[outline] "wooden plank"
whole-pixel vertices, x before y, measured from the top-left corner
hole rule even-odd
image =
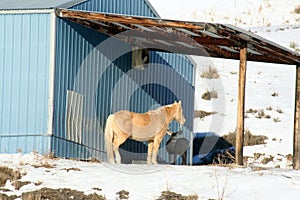
[[[165,27],[183,28],[200,30],[204,30],[204,26],[200,23],[196,23],[180,21],[165,20],[152,18],[140,17],[126,16],[122,15],[110,14],[96,13],[94,12],[80,11],[61,9],[56,9],[56,15],[60,17],[69,18],[73,18],[89,20],[98,20],[104,22],[114,22],[128,24],[137,24],[148,27],[148,26]]]
[[[293,169],[299,170],[300,168],[300,128],[299,130],[300,118],[300,66],[299,64],[296,68],[296,83],[295,102],[295,106],[294,125],[294,132],[293,151]]]
[[[245,95],[245,88],[246,74],[247,54],[247,43],[245,42],[241,42],[240,55],[239,77],[238,94],[238,109],[237,118],[236,139],[236,164],[241,165],[243,165],[243,151],[244,131],[244,115]]]

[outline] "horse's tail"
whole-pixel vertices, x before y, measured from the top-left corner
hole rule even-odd
[[[113,115],[109,115],[109,117],[107,118],[105,130],[105,143],[107,154],[107,160],[110,162],[114,162],[113,144]]]

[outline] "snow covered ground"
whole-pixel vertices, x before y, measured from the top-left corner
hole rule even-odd
[[[213,0],[209,1],[199,0],[188,0],[184,1],[178,0],[167,1],[149,0],[158,11],[162,18],[168,18],[180,20],[226,23],[241,27],[267,39],[292,50],[300,52],[300,15],[296,10],[300,4],[300,0],[285,0],[281,1],[271,0],[247,0],[243,1],[239,0],[221,1]],[[265,135],[269,138],[266,145],[261,145],[245,148],[245,156],[251,156],[257,152],[275,156],[279,154],[285,155],[292,154],[294,107],[295,85],[295,66],[273,64],[253,62],[247,62],[246,91],[246,110],[251,109],[261,111],[271,118],[257,118],[257,114],[253,113],[247,113],[247,118],[245,121],[245,126],[252,134],[259,135]],[[212,131],[219,135],[227,134],[235,130],[236,124],[237,105],[238,73],[239,61],[207,58],[191,56],[196,61],[198,72],[196,76],[196,110],[214,111],[219,113],[208,117],[203,120],[195,119],[194,128],[194,132],[207,132]],[[201,78],[201,73],[209,67],[216,68],[220,74],[220,78],[216,79],[205,79]],[[214,90],[218,93],[218,98],[208,101],[201,98],[203,92]]]
[[[39,189],[43,187],[58,188],[68,188],[83,191],[87,194],[95,192],[102,195],[111,200],[116,199],[116,193],[124,189],[129,192],[129,199],[139,200],[144,199],[157,199],[160,195],[162,191],[168,190],[185,195],[198,195],[199,199],[229,199],[233,200],[272,199],[287,199],[294,200],[299,199],[300,191],[300,173],[297,171],[278,169],[260,170],[254,170],[248,167],[243,168],[235,167],[197,166],[190,167],[186,166],[158,165],[113,165],[66,160],[51,160],[36,154],[16,155],[8,155],[2,154],[0,158],[1,165],[6,165],[19,170],[26,174],[20,181],[28,181],[31,183],[20,188],[20,190],[15,190],[10,181],[7,182],[5,188],[12,191],[5,193],[9,195],[15,194],[20,195],[21,193]],[[48,166],[47,168],[37,166]]]
[[[116,192],[123,189],[129,192],[130,199],[136,200],[157,198],[163,190],[169,190],[186,195],[191,194],[197,194],[202,199],[299,199],[300,193],[300,172],[291,169],[291,160],[288,154],[292,154],[295,83],[295,66],[277,65],[272,64],[248,62],[247,68],[246,91],[246,110],[257,110],[265,113],[270,118],[257,118],[257,113],[247,113],[246,128],[250,130],[252,134],[266,135],[268,137],[267,144],[249,147],[245,147],[244,152],[245,156],[250,156],[247,165],[243,167],[189,166],[151,165],[111,165],[104,163],[95,163],[58,159],[49,159],[33,153],[24,155],[19,154],[11,155],[4,154],[0,155],[0,166],[8,166],[24,172],[23,181],[30,181],[30,184],[23,186],[20,190],[16,190],[9,180],[4,188],[10,190],[4,193],[11,195],[35,190],[43,187],[76,189],[88,193],[96,192],[102,194],[108,199],[116,199]],[[300,14],[295,14],[294,9],[300,4],[300,0],[255,0],[249,1],[237,0],[221,1],[213,0],[209,1],[199,0],[149,0],[158,11],[162,18],[168,18],[182,20],[228,23],[249,29],[259,35],[294,50],[300,47]],[[197,64],[198,70],[196,86],[196,109],[219,112],[217,114],[207,117],[203,120],[195,119],[195,132],[203,132],[212,131],[221,136],[235,130],[236,124],[238,61],[193,57]],[[220,75],[218,79],[204,79],[199,76],[209,66],[217,68]],[[205,91],[215,89],[219,97],[210,101],[204,100],[200,97]],[[263,164],[262,159],[269,156],[275,157],[270,162]],[[254,153],[266,154],[254,160]],[[53,166],[48,169],[42,166]],[[261,165],[266,169],[260,170]]]

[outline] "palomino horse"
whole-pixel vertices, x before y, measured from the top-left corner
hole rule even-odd
[[[178,122],[181,126],[185,123],[185,119],[183,115],[183,112],[180,100],[177,104],[176,100],[173,104],[163,106],[155,110],[151,110],[145,113],[136,113],[124,110],[115,113],[110,115],[107,119],[105,130],[105,140],[107,152],[108,161],[111,163],[121,163],[121,159],[119,151],[119,146],[127,140],[128,138],[139,141],[148,141],[148,149],[147,164],[157,164],[157,157],[159,146],[163,138],[166,134],[170,122],[174,120]]]

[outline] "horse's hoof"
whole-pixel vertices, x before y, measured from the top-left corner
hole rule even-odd
[[[115,160],[109,160],[110,165],[111,164],[115,164]]]

